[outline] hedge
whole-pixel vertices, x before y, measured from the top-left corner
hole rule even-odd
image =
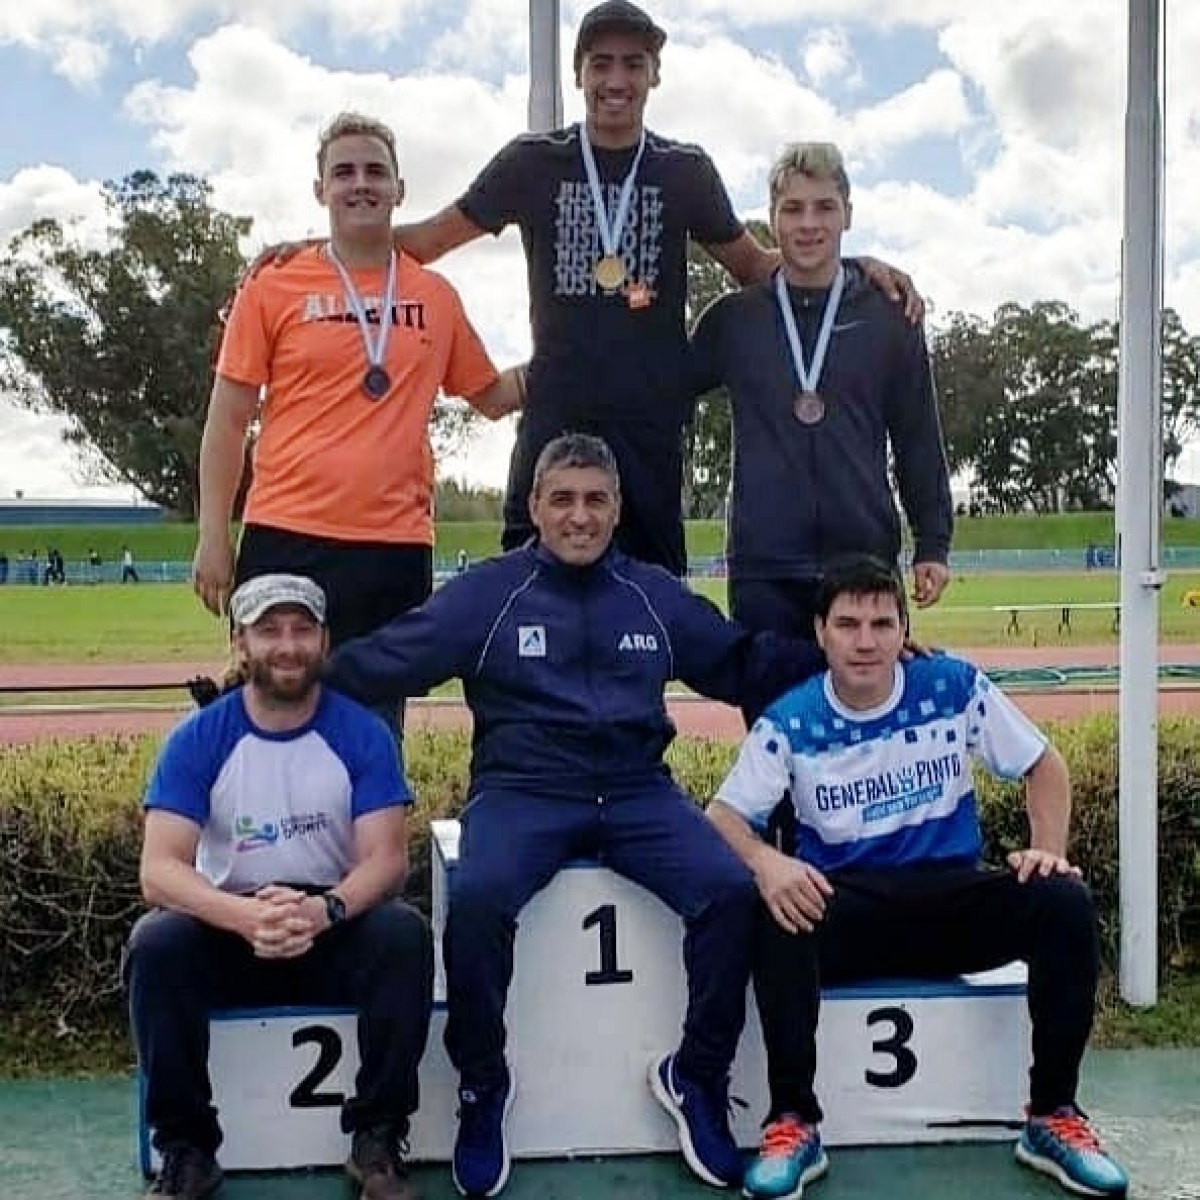
[[[120,949],[141,906],[137,880],[141,791],[157,748],[157,738],[112,738],[0,748],[0,1010],[15,1028],[26,1021],[41,1028],[120,1030],[123,1020],[119,985]],[[1194,969],[1200,964],[1200,720],[1174,719],[1160,725],[1160,949],[1162,964]],[[1074,783],[1073,856],[1098,896],[1107,961],[1114,963],[1118,933],[1117,799],[1115,725],[1111,717],[1096,717],[1050,729],[1070,766]],[[409,773],[420,801],[414,814],[410,897],[427,910],[429,867],[428,821],[458,813],[463,803],[469,743],[466,733],[413,733],[406,740]],[[989,858],[998,862],[1006,851],[1024,844],[1026,827],[1019,787],[981,778],[980,794]],[[732,745],[683,739],[672,748],[670,758],[679,780],[696,796],[711,797],[736,752]]]

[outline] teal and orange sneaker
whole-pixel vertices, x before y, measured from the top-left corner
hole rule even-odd
[[[827,1172],[829,1163],[816,1125],[804,1122],[795,1113],[785,1113],[765,1126],[757,1156],[747,1168],[743,1181],[743,1195],[754,1200],[799,1200],[807,1184],[820,1178]]]
[[[1018,1161],[1057,1180],[1064,1188],[1081,1195],[1097,1197],[1126,1197],[1129,1182],[1127,1174],[1102,1148],[1098,1137],[1088,1123],[1085,1115],[1073,1106],[1064,1106],[1047,1115],[1029,1117],[1015,1148],[1015,1155]]]

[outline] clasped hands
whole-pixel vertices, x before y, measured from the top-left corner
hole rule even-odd
[[[257,957],[267,959],[286,959],[300,957],[311,949],[318,935],[329,927],[328,916],[321,898],[284,885],[269,884],[247,899],[251,905],[242,933]]]

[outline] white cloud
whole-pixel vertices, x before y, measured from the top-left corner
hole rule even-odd
[[[851,136],[849,149],[866,158],[879,159],[929,136],[948,136],[963,132],[971,118],[960,75],[950,70],[938,70],[907,89],[856,114],[849,123]]]
[[[801,49],[801,59],[807,79],[815,88],[837,81],[843,82],[853,86],[862,82],[861,72],[849,38],[843,29],[827,28],[815,31],[805,41]]]
[[[911,271],[941,313],[960,308],[987,314],[1005,300],[1063,299],[1088,319],[1115,316],[1121,227],[1125,6],[1116,0],[1078,0],[1047,15],[1045,0],[1008,0],[1000,6],[958,0],[740,0],[654,0],[651,11],[669,31],[661,86],[651,98],[648,123],[664,134],[699,141],[710,151],[744,214],[762,214],[767,168],[782,142],[819,137],[840,142],[855,174],[856,225],[848,248],[880,253]],[[396,127],[409,191],[404,213],[423,216],[454,200],[486,160],[527,120],[527,0],[291,0],[39,0],[0,11],[0,39],[51,54],[74,38],[68,77],[86,87],[121,42],[136,48],[176,40],[187,49],[191,75],[183,81],[143,78],[126,97],[126,108],[168,167],[208,176],[219,206],[254,217],[257,242],[301,235],[325,227],[310,189],[317,129],[334,111],[353,106],[379,114]],[[1200,44],[1200,4],[1168,7],[1167,300],[1200,332],[1200,208],[1190,201],[1200,185],[1200,73],[1191,72],[1183,48]],[[527,302],[519,241],[512,232],[456,252],[438,266],[455,282],[498,362],[509,362],[528,353]],[[31,163],[0,184],[0,233],[23,227],[36,215],[81,216],[88,238],[101,237],[105,221],[97,187],[64,169]],[[376,47],[420,36],[422,69],[404,76],[344,70],[342,49],[364,35]],[[926,40],[929,69],[880,72],[890,30]],[[560,39],[566,119],[581,113],[569,66],[576,22],[594,0],[567,0]],[[510,429],[489,427],[468,461],[494,460],[490,481],[501,482]],[[880,77],[902,80],[880,94]],[[938,189],[953,178],[955,196]]]
[[[21,169],[8,182],[0,181],[0,241],[6,242],[10,236],[26,228],[36,220],[51,217],[68,227],[87,245],[98,245],[103,242],[107,225],[106,210],[98,184],[78,181],[63,167],[41,165]]]
[[[106,47],[95,42],[75,37],[64,37],[57,40],[53,57],[56,72],[80,89],[87,88],[99,81],[108,64],[110,55]]]
[[[385,118],[396,131],[410,208],[423,212],[451,201],[480,167],[488,154],[524,126],[523,90],[515,85],[496,90],[468,76],[395,77],[330,70],[259,30],[240,25],[224,27],[194,43],[189,56],[195,78],[188,86],[170,86],[153,80],[140,83],[127,97],[127,112],[150,129],[153,141],[174,167],[202,173],[212,182],[219,205],[256,217],[256,232],[269,239],[320,229],[325,221],[311,193],[318,130],[335,112],[354,107]]]
[[[314,21],[337,42],[366,36],[389,44],[407,28],[442,7],[445,0],[340,0],[333,6],[326,0],[205,0],[39,0],[23,3],[16,0],[0,9],[0,43],[13,42],[48,54],[56,52],[63,38],[72,38],[104,47],[118,42],[159,43],[203,25],[213,25],[235,20],[272,32],[287,33]]]

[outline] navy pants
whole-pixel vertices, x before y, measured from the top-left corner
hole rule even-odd
[[[814,1092],[819,986],[880,977],[940,978],[993,968],[1017,959],[1028,963],[1028,999],[1032,1028],[1030,1111],[1040,1115],[1075,1101],[1080,1065],[1092,1024],[1099,963],[1097,917],[1089,889],[1073,876],[1034,877],[1022,885],[1008,869],[935,868],[909,871],[840,873],[829,878],[835,889],[815,934],[789,934],[761,907],[754,970],[756,997],[762,1022],[773,1117],[790,1110],[813,1124],[822,1118]]]
[[[306,1004],[357,1008],[360,1061],[355,1095],[342,1110],[344,1132],[392,1123],[403,1137],[418,1102],[418,1066],[425,1047],[432,1004],[432,943],[427,923],[412,907],[390,900],[322,934],[307,954],[291,960],[260,960],[242,938],[176,912],[159,909],[144,915],[134,927],[126,951],[124,970],[133,1033],[146,1086],[146,1116],[157,1150],[183,1142],[214,1154],[222,1139],[208,1076],[209,1013],[222,1008]]]
[[[745,997],[750,972],[758,894],[751,876],[704,815],[668,777],[619,796],[544,796],[509,790],[484,790],[463,812],[459,862],[454,873],[444,944],[448,995],[447,1051],[465,1086],[484,1087],[496,1082],[504,1068],[504,1009],[513,969],[514,940],[521,908],[572,858],[591,857],[649,890],[684,918],[683,952],[689,999],[677,1065],[685,1077],[707,1083],[727,1076],[744,1022]]]

